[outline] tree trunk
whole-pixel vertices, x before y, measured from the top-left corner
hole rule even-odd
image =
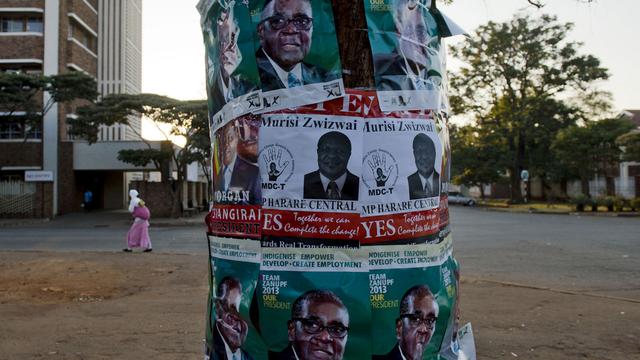
[[[566,199],[567,198],[568,198],[567,190],[568,188],[568,183],[567,179],[564,178],[560,180],[561,195]]]
[[[485,200],[485,192],[484,185],[482,184],[479,185],[481,195],[481,199],[484,200]]]
[[[605,177],[606,185],[606,192],[608,196],[615,196],[616,194],[615,185],[615,181],[614,177],[608,176]]]
[[[342,63],[344,84],[346,88],[357,88],[374,89],[373,64],[371,51],[368,38],[367,26],[363,1],[332,0],[332,4],[340,55]]]
[[[581,189],[583,194],[588,198],[590,198],[591,197],[589,187],[589,181],[588,177],[584,176],[581,176]]]
[[[182,205],[182,197],[183,181],[175,180],[170,184],[171,188],[172,197],[171,218],[177,218],[181,216],[183,212]]]

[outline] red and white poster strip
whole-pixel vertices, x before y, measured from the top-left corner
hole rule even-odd
[[[231,237],[261,239],[262,217],[262,211],[260,206],[247,206],[225,205],[214,205],[207,216],[206,221],[208,228],[208,233],[212,235]]]

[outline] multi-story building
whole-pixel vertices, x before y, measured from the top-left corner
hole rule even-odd
[[[142,59],[141,50],[142,36],[141,29],[142,7],[142,0],[100,0],[99,5],[99,15],[98,26],[99,30],[98,45],[98,88],[100,93],[104,95],[118,93],[136,94],[141,92],[141,63]],[[140,136],[141,122],[140,118],[131,118],[129,123],[133,126],[117,125],[102,128],[99,134],[99,139],[104,141],[123,140],[138,140]]]
[[[141,0],[0,0],[0,71],[16,71],[54,75],[72,71],[81,71],[98,79],[98,90],[104,95],[114,93],[139,93],[141,85]],[[55,105],[45,114],[41,128],[31,129],[26,142],[11,122],[3,121],[0,126],[0,216],[10,214],[43,217],[79,210],[83,192],[92,190],[97,208],[120,208],[125,199],[124,195],[127,184],[127,171],[138,170],[116,160],[118,149],[139,147],[140,119],[132,119],[133,127],[115,126],[101,129],[100,140],[107,141],[88,148],[85,143],[71,139],[67,133],[66,120],[74,115],[75,105]],[[43,93],[43,101],[47,100],[49,94]]]

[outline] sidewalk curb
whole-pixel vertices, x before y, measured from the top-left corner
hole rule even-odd
[[[45,219],[8,219],[0,220],[0,228],[11,227],[19,227],[23,226],[36,225],[46,223],[52,221],[48,218],[43,218]]]
[[[518,210],[510,208],[491,207],[479,205],[475,207],[488,211],[511,213],[518,214],[534,214],[557,215],[587,216],[600,217],[625,217],[627,218],[640,217],[640,212],[593,212],[589,211],[579,212],[574,211],[564,212],[557,212],[547,211],[536,209],[526,209]]]

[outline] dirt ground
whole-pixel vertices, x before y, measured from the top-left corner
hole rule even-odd
[[[157,254],[22,252],[0,252],[0,359],[201,359],[207,291],[207,256]],[[640,359],[640,302],[530,288],[475,279],[464,274],[461,289],[463,323],[472,322],[479,359]]]

